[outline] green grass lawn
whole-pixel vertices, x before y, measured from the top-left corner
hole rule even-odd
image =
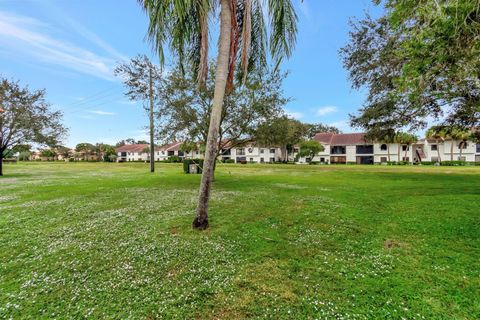
[[[191,230],[200,176],[183,174],[180,165],[160,164],[155,174],[149,174],[147,164],[32,163],[5,165],[5,177],[0,177],[0,318],[29,319],[49,318],[174,319],[480,319],[480,167],[293,166],[275,165],[218,165],[210,208],[210,230],[199,232]]]

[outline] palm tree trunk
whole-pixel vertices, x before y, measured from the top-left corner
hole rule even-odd
[[[3,151],[4,150],[0,149],[0,176],[3,176]]]
[[[149,70],[149,93],[150,103],[149,118],[150,142],[150,172],[154,173],[155,169],[155,162],[154,129],[154,125],[153,104],[153,91],[152,74],[152,70],[150,65]]]
[[[439,148],[440,144],[439,140],[438,142],[437,140],[437,148],[438,162],[441,163],[441,156]]]
[[[398,144],[397,153],[397,159],[398,157],[397,161],[400,162],[400,152],[401,146],[402,145]]]
[[[461,141],[459,145],[459,156],[458,160],[460,161],[461,157],[462,157],[463,149],[463,143],[465,142]]]
[[[406,160],[407,156],[407,153],[409,149],[409,145],[406,145],[405,153],[404,157]]]
[[[453,149],[454,145],[454,141],[452,138],[451,143],[451,151],[450,149],[451,153],[451,161],[453,161],[453,151],[454,147]]]
[[[219,50],[217,60],[217,65],[213,105],[210,118],[210,122],[204,161],[204,165],[200,187],[198,203],[196,212],[196,216],[192,224],[193,228],[201,230],[208,228],[208,205],[210,194],[215,162],[217,145],[223,105],[229,68],[229,57],[231,34],[231,13],[229,0],[221,0],[221,16],[220,31]]]
[[[388,142],[387,145],[387,158],[389,163],[391,161],[390,154],[390,148]]]

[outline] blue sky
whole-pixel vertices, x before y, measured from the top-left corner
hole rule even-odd
[[[48,101],[64,112],[65,123],[71,129],[65,144],[72,147],[79,142],[99,142],[112,143],[130,137],[138,139],[146,138],[145,129],[147,118],[140,104],[133,103],[124,98],[122,85],[112,74],[113,67],[120,61],[129,59],[139,53],[145,53],[156,59],[144,37],[148,21],[135,0],[0,0],[0,75],[19,80],[32,89],[46,89]],[[306,0],[302,3],[298,0],[294,0],[299,18],[298,42],[293,57],[281,66],[291,73],[284,84],[285,94],[293,98],[285,110],[294,117],[307,122],[319,122],[335,125],[345,132],[352,131],[348,124],[348,114],[356,111],[362,104],[364,93],[352,90],[338,55],[338,49],[346,43],[349,29],[348,21],[351,16],[362,17],[366,11],[376,15],[382,10],[372,5],[371,0]],[[212,37],[212,43],[217,40]]]

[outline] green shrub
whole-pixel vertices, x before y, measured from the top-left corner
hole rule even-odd
[[[171,163],[181,163],[182,161],[182,160],[179,156],[175,156],[176,155],[172,156],[169,156],[168,158],[168,162]]]
[[[419,164],[424,165],[433,165],[437,162],[426,161],[423,161]]]
[[[223,158],[222,163],[235,163],[235,160],[233,159],[224,159]]]
[[[357,163],[353,161],[348,161],[347,164],[350,165],[356,165]]]
[[[442,161],[441,165],[444,166],[464,166],[468,163],[465,161]]]
[[[196,164],[197,172],[195,173],[202,173],[203,169],[204,160],[202,159],[184,159],[183,162],[183,167],[184,173],[188,174],[190,173],[189,166],[190,168],[190,164]]]
[[[318,165],[319,163],[319,161],[311,161],[310,160],[309,165]]]

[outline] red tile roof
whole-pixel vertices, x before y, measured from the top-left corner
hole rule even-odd
[[[180,145],[181,147],[182,142],[173,142],[162,146],[158,148],[158,150],[163,151],[176,151],[180,150]]]
[[[367,143],[365,140],[365,133],[349,133],[345,134],[325,133],[317,133],[314,137],[314,139],[322,144],[335,145],[363,145]]]
[[[130,144],[126,145],[116,148],[116,152],[132,152],[134,153],[143,152],[144,149],[149,147],[149,144]]]

